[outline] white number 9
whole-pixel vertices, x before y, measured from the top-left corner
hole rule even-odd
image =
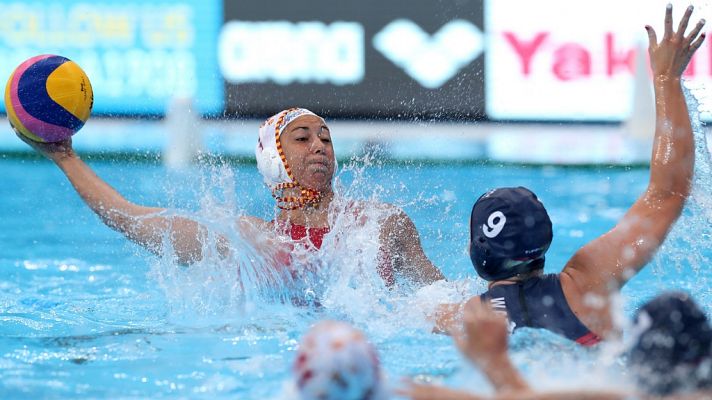
[[[489,216],[486,225],[484,223],[482,226],[484,235],[489,238],[493,238],[499,235],[503,228],[506,222],[506,218],[504,214],[500,211],[496,211]]]

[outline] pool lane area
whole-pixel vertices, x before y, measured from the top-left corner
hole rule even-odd
[[[467,121],[395,121],[327,120],[332,133],[335,152],[341,161],[367,154],[376,155],[380,161],[411,162],[485,162],[540,165],[612,165],[623,166],[648,165],[653,133],[632,135],[627,124],[506,123]],[[79,133],[72,138],[77,151],[84,154],[123,155],[154,157],[159,154],[170,165],[183,163],[199,154],[250,161],[254,159],[254,147],[260,120],[253,119],[233,120],[199,119],[186,112],[179,114],[169,114],[168,118],[155,120],[131,119],[91,118]],[[11,134],[2,134],[0,138],[0,154],[28,155],[31,150]],[[705,125],[704,129],[709,137],[710,128]],[[0,120],[0,126],[7,124],[7,120]]]
[[[234,265],[206,262],[188,269],[147,253],[107,227],[85,206],[54,165],[40,159],[0,158],[3,184],[0,188],[0,388],[3,398],[124,398],[287,399],[297,342],[310,325],[321,319],[343,319],[362,329],[376,347],[392,387],[405,376],[484,393],[487,387],[483,376],[462,359],[449,337],[432,334],[415,306],[433,304],[454,297],[482,292],[485,284],[476,278],[466,252],[469,210],[475,198],[490,187],[524,185],[537,192],[549,210],[554,226],[554,241],[547,257],[547,272],[557,272],[578,247],[609,229],[647,184],[647,168],[573,168],[457,163],[369,165],[344,163],[339,176],[342,193],[357,198],[374,198],[403,207],[421,234],[424,251],[451,281],[415,292],[379,290],[378,278],[364,281],[351,267],[355,263],[373,266],[361,259],[374,256],[359,246],[346,253],[336,247],[323,247],[323,256],[351,279],[332,283],[323,309],[296,307],[259,297],[245,302],[234,284]],[[183,209],[196,216],[249,214],[269,219],[273,203],[254,165],[240,163],[217,166],[202,164],[174,171],[156,162],[88,160],[98,174],[129,199],[138,203]],[[702,177],[687,209],[650,265],[623,289],[621,314],[628,317],[639,304],[663,290],[673,288],[691,292],[708,313],[712,308],[709,240],[712,236],[709,207],[711,176]],[[601,382],[625,388],[627,379],[610,347],[592,353],[547,332],[524,329],[512,336],[514,361],[539,388],[600,387]],[[366,243],[374,233],[351,228],[347,243]],[[215,228],[230,229],[230,221]]]
[[[418,228],[424,251],[450,281],[417,290],[384,291],[375,271],[375,253],[360,245],[350,250],[326,246],[319,254],[347,278],[328,283],[323,289],[324,308],[295,307],[245,290],[234,272],[246,266],[212,259],[186,269],[168,258],[155,257],[108,228],[85,206],[56,166],[38,157],[8,129],[0,137],[0,244],[0,392],[3,398],[118,398],[291,399],[293,393],[291,369],[300,336],[315,322],[325,319],[346,320],[362,330],[375,345],[392,389],[403,376],[484,393],[487,380],[460,356],[449,337],[433,334],[421,308],[482,292],[486,286],[475,275],[466,252],[468,220],[472,203],[481,193],[494,187],[523,185],[535,191],[546,205],[554,224],[554,241],[548,254],[546,272],[557,272],[580,246],[609,230],[647,185],[651,136],[631,136],[626,125],[578,124],[528,124],[480,122],[356,121],[328,120],[340,169],[336,180],[340,193],[350,198],[379,200],[401,207]],[[102,178],[133,202],[177,210],[212,221],[211,228],[230,233],[232,219],[244,214],[272,219],[274,203],[253,162],[258,120],[204,120],[182,113],[157,120],[94,118],[72,139],[76,150]],[[708,314],[712,309],[712,275],[707,267],[712,261],[709,240],[712,236],[710,155],[698,150],[694,194],[666,242],[650,264],[624,288],[619,313],[624,321],[638,305],[661,291],[673,288],[691,293]],[[538,388],[600,387],[602,381],[624,390],[629,383],[614,344],[590,353],[550,333],[523,328],[511,338],[514,362]],[[347,236],[340,243],[370,243],[375,232],[348,228],[335,230]],[[700,127],[696,149],[709,149],[709,127]],[[354,264],[372,268],[371,274],[355,271]]]

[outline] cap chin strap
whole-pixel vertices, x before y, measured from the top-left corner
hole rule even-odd
[[[315,190],[303,187],[296,182],[287,182],[276,185],[272,191],[272,196],[277,200],[277,207],[283,210],[293,210],[308,206],[318,206],[322,198],[321,193]],[[301,189],[299,196],[284,196],[284,190],[295,188]]]

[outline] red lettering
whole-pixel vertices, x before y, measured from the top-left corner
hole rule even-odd
[[[521,60],[522,66],[522,71],[523,75],[528,76],[531,72],[531,61],[534,54],[548,36],[547,32],[541,32],[534,37],[531,41],[519,41],[513,32],[505,32],[504,36],[513,48]]]
[[[618,52],[614,51],[614,35],[610,32],[606,34],[605,44],[606,42],[606,69],[608,76],[613,76],[617,69],[622,67],[627,68],[629,72],[633,73],[634,69],[635,52],[632,48],[626,51]]]
[[[566,81],[582,77],[587,77],[591,75],[591,55],[586,49],[579,45],[575,44],[566,44],[557,49],[554,54],[554,63],[552,67],[552,72],[559,80]]]

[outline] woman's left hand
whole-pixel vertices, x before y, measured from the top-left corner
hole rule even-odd
[[[460,351],[469,359],[477,365],[484,369],[490,368],[490,365],[508,357],[508,335],[506,318],[494,312],[490,306],[482,302],[479,295],[471,299],[465,304],[463,322],[464,334],[453,335]]]

